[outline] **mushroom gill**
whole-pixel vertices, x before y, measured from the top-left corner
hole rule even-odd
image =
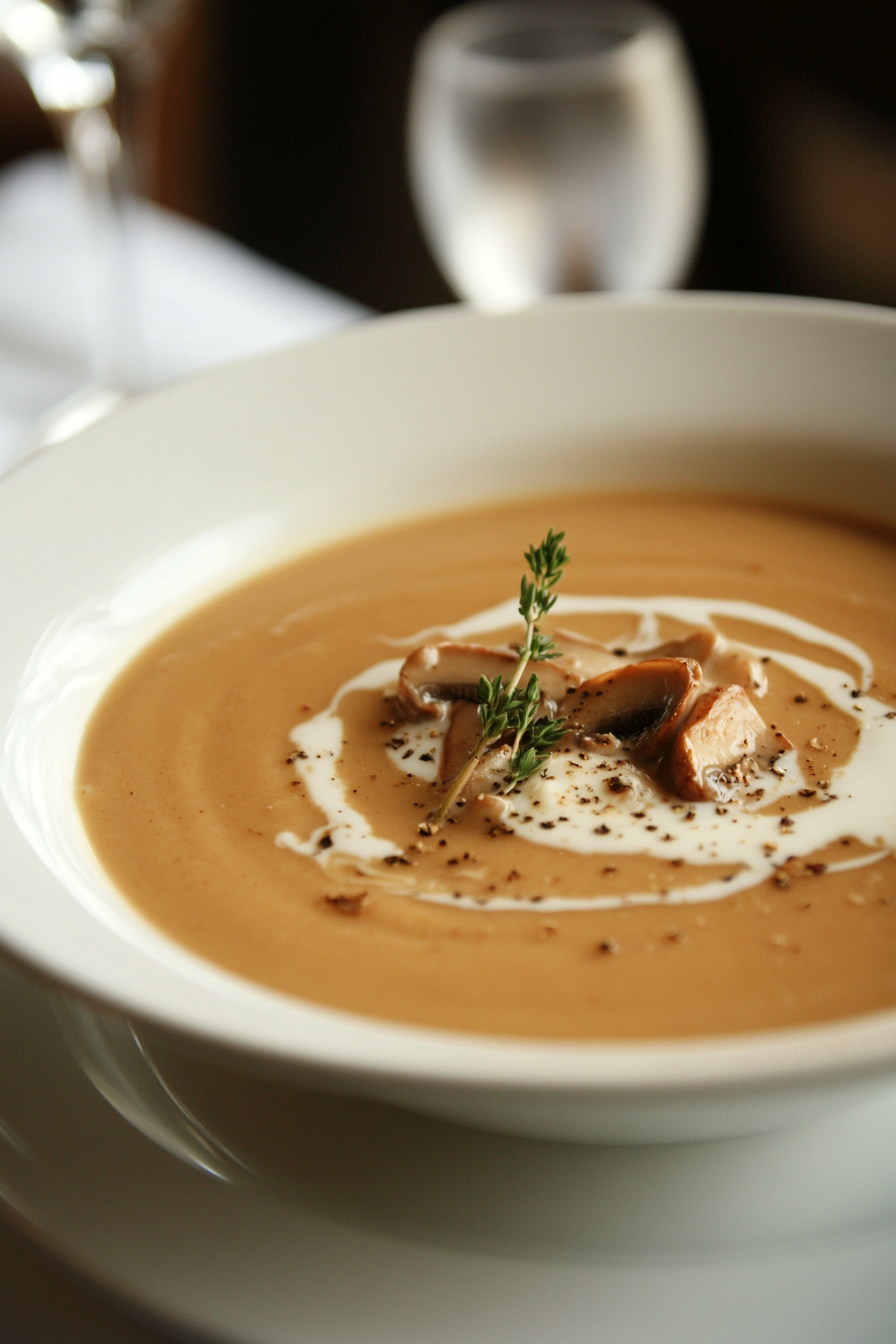
[[[634,755],[646,761],[657,761],[666,751],[691,710],[701,682],[701,666],[691,658],[669,658],[646,659],[593,677],[567,696],[562,706],[573,740],[599,749],[619,745],[629,748]]]
[[[481,675],[491,680],[497,675],[509,683],[518,662],[518,653],[511,649],[464,643],[443,643],[419,646],[405,660],[399,674],[396,706],[406,720],[444,717],[446,702],[461,700],[475,702]],[[551,710],[581,681],[577,675],[551,662],[528,662],[520,684],[525,687],[533,671],[538,676],[544,710]]]

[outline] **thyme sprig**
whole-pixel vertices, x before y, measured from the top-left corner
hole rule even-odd
[[[539,770],[566,731],[566,722],[564,718],[552,719],[542,718],[533,723],[522,735],[512,755],[508,775],[503,792],[507,793]]]
[[[556,533],[551,529],[539,547],[530,546],[524,555],[532,578],[521,577],[519,611],[526,627],[524,643],[519,647],[519,659],[509,682],[505,685],[500,675],[490,680],[483,674],[477,689],[480,735],[476,745],[436,811],[419,829],[431,835],[439,830],[487,750],[504,736],[513,732],[511,756],[504,792],[508,791],[536,772],[565,732],[564,719],[535,718],[542,694],[537,675],[533,672],[524,691],[519,688],[527,664],[552,660],[560,656],[552,636],[543,634],[538,628],[538,621],[554,607],[558,596],[553,592],[569,559],[563,543],[565,532]]]

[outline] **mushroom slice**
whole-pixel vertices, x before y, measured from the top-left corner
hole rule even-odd
[[[764,697],[768,689],[768,682],[765,670],[761,662],[750,655],[748,651],[717,636],[717,643],[708,661],[703,664],[707,679],[722,685],[734,684],[750,690],[758,697]]]
[[[652,659],[663,657],[691,658],[701,664],[706,680],[722,685],[735,684],[752,691],[759,696],[764,696],[768,688],[767,678],[761,663],[740,646],[730,642],[716,632],[708,629],[700,629],[680,639],[669,641],[650,650],[646,656]]]
[[[509,777],[512,749],[510,745],[505,743],[490,747],[477,763],[457,800],[458,806],[462,806],[467,802],[484,796],[499,795]],[[444,794],[453,782],[453,776],[440,777],[441,790]],[[461,768],[466,762],[467,757],[461,763]]]
[[[565,698],[563,709],[571,730],[582,743],[612,737],[644,760],[657,760],[668,748],[692,708],[701,680],[699,663],[687,658],[659,658],[630,664],[591,679]]]
[[[503,744],[492,748],[485,754],[472,774],[464,790],[464,798],[473,798],[483,794],[499,793],[510,770],[512,751],[511,745]]]
[[[497,674],[509,679],[517,660],[511,650],[470,644],[445,643],[419,646],[406,659],[399,673],[397,701],[406,718],[443,717],[446,703],[460,699],[474,701],[481,674],[491,679]]]
[[[612,669],[617,668],[633,660],[626,655],[614,653],[603,645],[575,632],[556,628],[554,635],[556,645],[562,652],[559,662],[560,666],[570,671],[581,679],[590,678]]]
[[[513,809],[512,801],[507,797],[499,794],[480,793],[473,799],[473,806],[482,818],[492,823],[492,835],[499,834],[512,834],[512,828],[507,824]]]
[[[483,674],[490,680],[499,675],[509,682],[518,661],[518,654],[512,649],[462,643],[443,643],[421,646],[410,654],[400,669],[396,702],[400,712],[409,720],[428,717],[437,718],[444,716],[446,702],[461,700],[476,701],[480,678]],[[533,671],[538,676],[543,702],[548,701],[554,706],[581,681],[575,674],[550,662],[530,663],[525,668],[521,683],[524,687]]]
[[[691,634],[678,639],[669,640],[645,652],[642,658],[652,660],[660,658],[687,658],[698,662],[703,669],[721,639],[714,631],[707,629],[698,629]]]
[[[727,640],[713,630],[701,629],[688,636],[662,644],[649,651],[647,658],[670,657],[691,658],[701,664],[706,680],[719,684],[736,684],[752,691],[759,696],[764,696],[768,688],[767,678],[762,664],[742,647]]]
[[[440,781],[445,784],[455,779],[476,747],[481,733],[482,726],[477,705],[468,701],[459,701],[451,706],[449,724],[443,739],[439,770]]]
[[[449,726],[444,736],[439,769],[439,782],[443,789],[447,789],[466,764],[479,741],[481,724],[477,706],[469,702],[460,701],[451,706]],[[506,743],[493,745],[484,755],[474,770],[464,788],[463,797],[468,800],[480,794],[496,792],[496,786],[502,784],[508,772],[512,753],[510,746]]]
[[[715,687],[698,698],[672,747],[664,766],[664,773],[673,791],[682,798],[691,801],[729,801],[738,782],[731,771],[742,759],[756,751],[757,742],[766,734],[766,726],[741,685]]]

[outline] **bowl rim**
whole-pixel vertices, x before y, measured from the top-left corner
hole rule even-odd
[[[536,1040],[455,1032],[373,1019],[294,999],[213,967],[192,998],[174,1005],[147,994],[142,986],[112,991],[92,976],[65,965],[1,926],[0,939],[10,957],[55,986],[100,1008],[242,1055],[341,1075],[421,1081],[469,1089],[564,1093],[645,1094],[780,1086],[796,1079],[815,1080],[892,1070],[896,1062],[896,1009],[823,1024],[723,1036],[631,1041]],[[648,311],[699,310],[726,315],[748,311],[854,321],[896,331],[896,312],[864,304],[774,296],[694,294],[593,295],[558,298],[516,314],[482,314],[460,307],[399,314],[320,338],[309,346],[368,339],[367,332],[403,331],[408,342],[433,325],[540,321],[539,313],[585,307]],[[140,406],[165,398],[203,397],[233,371],[229,365],[150,395],[120,414],[140,417]],[[1,500],[11,479],[27,480],[40,460],[51,474],[71,445],[48,449],[19,464],[0,484]],[[283,350],[240,362],[258,367],[283,358]],[[99,432],[92,428],[78,438],[77,445],[94,445]],[[241,1021],[239,1008],[255,1006]],[[234,1010],[218,1015],[224,1002]],[[303,358],[297,346],[289,357]]]

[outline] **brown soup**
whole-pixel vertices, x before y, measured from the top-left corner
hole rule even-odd
[[[462,1031],[554,1038],[648,1038],[751,1031],[825,1021],[896,1005],[896,861],[891,853],[896,767],[880,765],[896,707],[896,537],[843,519],[749,500],[630,492],[550,497],[425,519],[311,554],[235,588],[164,632],[122,673],[103,698],[84,737],[77,782],[80,808],[93,849],[115,886],[156,926],[209,960],[287,994],[368,1016]],[[690,800],[646,778],[645,792],[615,759],[566,746],[501,811],[470,798],[435,835],[418,830],[437,800],[438,715],[411,725],[395,709],[393,675],[344,692],[335,719],[325,713],[339,689],[375,664],[402,661],[416,645],[452,637],[449,627],[505,602],[519,591],[523,552],[552,526],[565,529],[571,561],[558,588],[566,603],[542,623],[557,638],[608,647],[624,666],[705,626],[694,600],[707,599],[715,628],[731,647],[751,650],[768,687],[746,689],[763,721],[790,749],[764,793],[749,776],[738,794]],[[340,730],[329,770],[341,790],[334,805],[362,817],[380,848],[354,853],[311,785],[314,751],[302,748],[321,724]],[[512,646],[521,622],[501,614],[475,639]]]

